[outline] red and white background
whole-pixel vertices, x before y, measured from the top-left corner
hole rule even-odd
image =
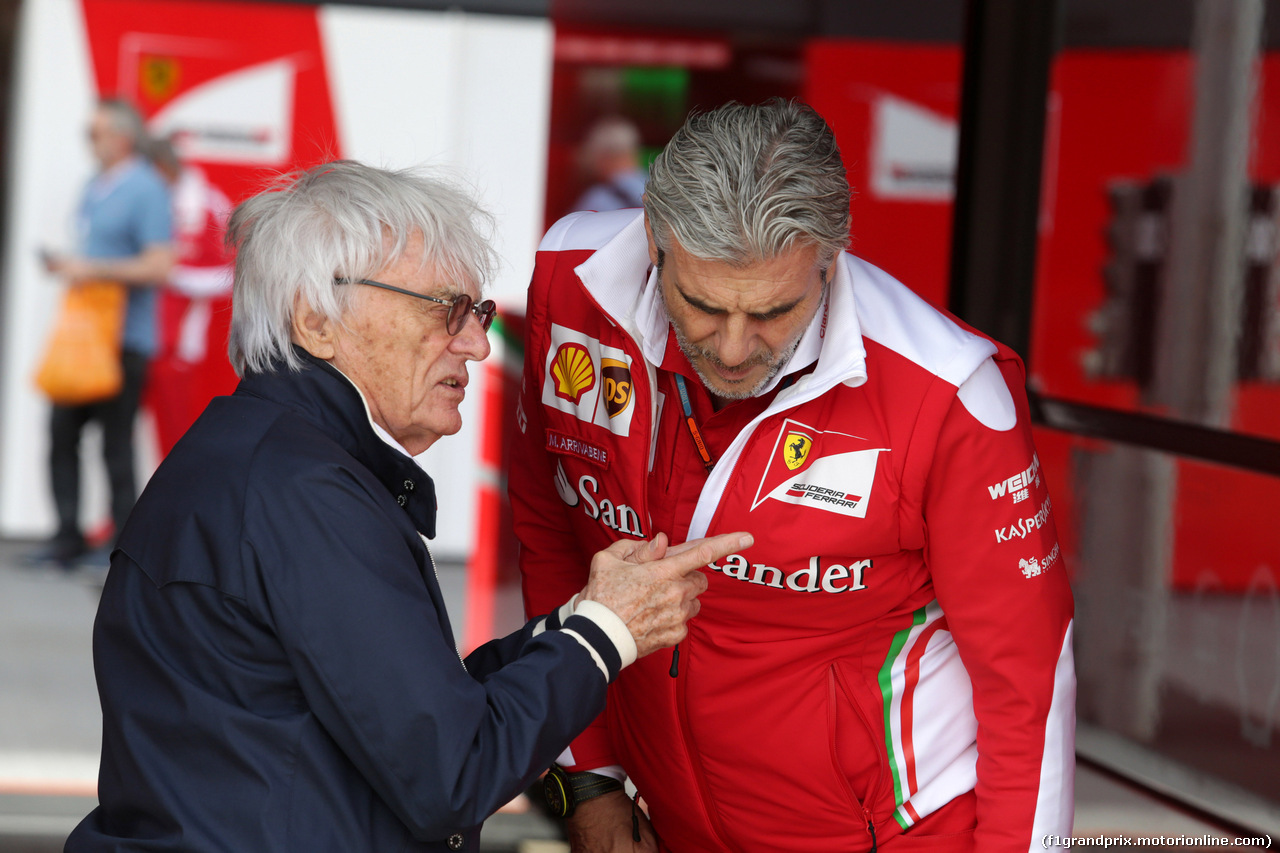
[[[503,306],[520,308],[542,226],[552,31],[548,20],[450,12],[192,0],[41,0],[23,4],[17,46],[6,266],[0,360],[0,470],[0,537],[35,537],[49,534],[53,521],[45,470],[47,405],[29,382],[59,295],[59,286],[37,263],[37,248],[70,249],[71,220],[82,187],[93,171],[84,130],[97,97],[124,96],[138,105],[153,134],[176,134],[180,156],[200,167],[235,203],[263,187],[274,175],[344,156],[387,167],[442,166],[473,187],[498,220],[497,245],[503,264],[491,292]],[[444,558],[465,556],[471,549],[477,431],[466,431],[427,453],[427,466],[449,492],[435,550]],[[93,525],[103,513],[105,486],[93,436],[85,444],[84,524]],[[463,419],[476,425],[485,388],[483,372],[476,368]],[[139,433],[140,476],[145,479],[157,460],[146,417]]]

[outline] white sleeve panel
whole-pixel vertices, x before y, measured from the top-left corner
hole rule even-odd
[[[1001,372],[993,359],[988,358],[959,387],[957,396],[969,414],[989,429],[1002,432],[1012,429],[1017,424],[1017,414],[1014,402]]]
[[[1047,720],[1038,799],[1028,851],[1043,851],[1042,841],[1048,834],[1066,838],[1071,836],[1074,813],[1075,742],[1076,710],[1076,683],[1072,644],[1075,620],[1068,625],[1055,672],[1053,697]],[[1057,846],[1048,849],[1063,849]]]

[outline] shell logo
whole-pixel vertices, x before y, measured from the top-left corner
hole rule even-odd
[[[549,370],[555,382],[555,394],[577,405],[583,394],[593,388],[596,382],[596,373],[592,357],[586,348],[580,344],[569,342],[560,346]]]

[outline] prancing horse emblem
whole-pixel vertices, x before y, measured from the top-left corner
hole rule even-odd
[[[786,436],[784,446],[784,460],[789,469],[794,471],[804,464],[812,447],[812,441],[809,437],[799,433],[791,432]]]

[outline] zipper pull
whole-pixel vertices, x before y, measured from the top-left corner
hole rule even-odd
[[[676,678],[678,675],[679,651],[679,643],[673,649],[671,664],[669,671],[670,678]]]
[[[863,814],[866,821],[867,829],[871,838],[871,847],[869,853],[875,853],[878,849],[876,834],[874,823],[869,812],[865,806],[862,807]]]

